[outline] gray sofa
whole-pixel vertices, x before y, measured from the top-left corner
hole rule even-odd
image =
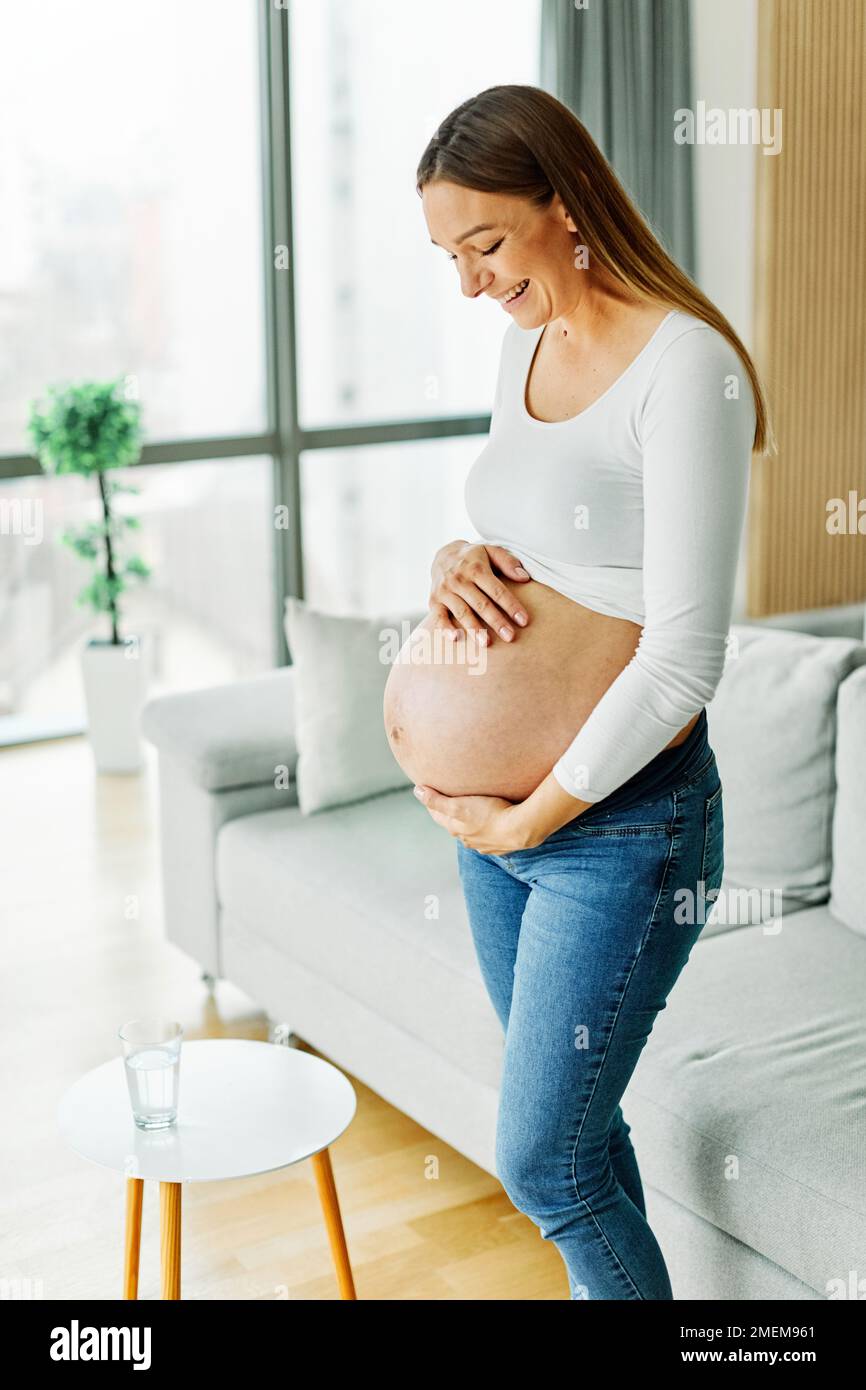
[[[729,660],[707,717],[725,791],[726,869],[722,893],[680,980],[658,1020],[622,1101],[646,1186],[648,1213],[666,1257],[677,1299],[799,1299],[853,1297],[866,1272],[866,657],[862,607],[732,627]],[[287,668],[221,688],[163,697],[145,708],[144,731],[159,750],[161,846],[167,936],[213,976],[231,980],[304,1040],[492,1174],[502,1035],[477,966],[458,880],[454,844],[406,788],[305,818],[294,795],[293,673]]]

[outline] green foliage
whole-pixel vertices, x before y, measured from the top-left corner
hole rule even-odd
[[[110,614],[116,611],[118,598],[123,588],[123,580],[118,576],[108,577],[100,572],[97,572],[79,594],[78,599],[79,604],[88,604],[98,611],[103,611]]]
[[[124,569],[124,573],[130,575],[134,575],[141,578],[145,578],[149,577],[151,572],[149,567],[143,559],[139,556],[135,555],[127,559]]]
[[[119,643],[119,600],[129,580],[145,580],[151,571],[139,555],[122,556],[122,539],[128,531],[140,528],[138,518],[115,513],[111,501],[118,493],[137,494],[139,488],[109,476],[109,472],[135,464],[141,455],[140,405],[122,396],[123,378],[104,383],[83,383],[66,387],[48,387],[46,403],[32,401],[27,428],[37,458],[46,472],[57,474],[75,473],[96,478],[103,511],[102,520],[66,530],[61,539],[81,558],[99,568],[78,596],[78,602],[110,615],[113,643]]]
[[[28,430],[35,452],[45,472],[90,474],[126,467],[136,463],[141,453],[140,404],[122,396],[123,378],[105,383],[83,383],[66,387],[48,387],[46,404],[31,402]]]

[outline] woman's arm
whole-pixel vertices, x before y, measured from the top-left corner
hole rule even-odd
[[[514,803],[512,825],[515,836],[523,848],[532,848],[540,844],[550,835],[589,808],[593,803],[581,800],[563,788],[552,771],[532,794],[521,803]]]
[[[602,800],[654,758],[713,697],[723,671],[745,509],[756,410],[748,376],[736,352],[718,332],[703,325],[685,332],[662,353],[650,379],[639,421],[643,463],[644,543],[643,555],[644,625],[634,657],[615,679],[551,772],[562,789],[585,804]]]

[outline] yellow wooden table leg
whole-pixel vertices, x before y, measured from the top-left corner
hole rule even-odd
[[[354,1284],[330,1159],[329,1152],[327,1148],[312,1156],[312,1162],[336,1272],[341,1300],[353,1300],[357,1297]]]
[[[123,1282],[123,1300],[136,1300],[138,1296],[138,1289],[143,1191],[143,1179],[128,1177],[126,1187],[125,1243]]]
[[[160,1240],[162,1283],[161,1297],[165,1300],[179,1300],[181,1295],[181,1184],[173,1182],[160,1182]]]

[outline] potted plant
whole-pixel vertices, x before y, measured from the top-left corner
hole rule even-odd
[[[125,554],[125,535],[139,525],[137,518],[119,513],[113,503],[118,493],[137,493],[140,489],[112,478],[111,473],[136,463],[141,453],[140,404],[124,395],[124,378],[113,381],[48,388],[46,403],[32,401],[27,429],[36,455],[45,471],[59,475],[73,473],[96,479],[102,517],[79,528],[68,528],[60,538],[95,569],[79,595],[78,602],[106,615],[111,636],[90,640],[81,651],[89,736],[99,772],[132,772],[141,766],[140,713],[147,689],[140,639],[121,632],[120,599],[130,581],[146,580],[150,571],[140,556]]]

